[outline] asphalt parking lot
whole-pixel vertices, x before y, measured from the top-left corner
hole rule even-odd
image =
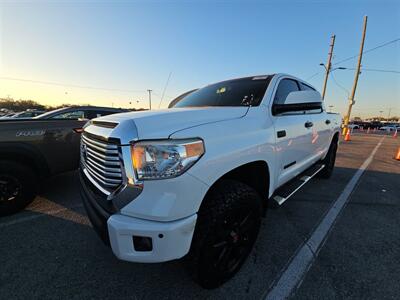
[[[220,288],[213,290],[204,290],[192,282],[179,261],[160,264],[136,264],[119,261],[114,257],[110,249],[104,246],[91,227],[80,200],[77,173],[68,173],[49,180],[43,193],[24,212],[0,219],[0,299],[33,299],[62,298],[70,299],[95,298],[166,299],[269,299],[281,282],[291,285],[283,279],[302,248],[326,217],[351,180],[364,165],[376,147],[376,152],[354,186],[346,202],[320,246],[313,254],[311,263],[301,275],[294,289],[290,290],[289,297],[295,299],[399,299],[400,289],[400,163],[392,158],[400,145],[400,138],[375,134],[358,133],[353,135],[351,142],[340,143],[334,175],[330,180],[314,179],[281,207],[268,210],[255,249],[237,276]]]

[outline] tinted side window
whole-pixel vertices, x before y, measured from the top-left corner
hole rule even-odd
[[[52,119],[83,119],[84,117],[84,112],[79,110],[80,111],[72,111],[59,114],[53,116]]]
[[[103,111],[99,111],[95,112],[97,113],[96,117],[99,116],[104,116],[112,114],[119,113],[118,111],[110,111],[104,110]]]
[[[89,111],[85,111],[85,114],[87,119],[91,119],[99,117],[103,115],[100,111],[96,111],[88,110]]]
[[[315,91],[315,89],[301,82],[299,82],[299,83],[301,90],[311,90]]]
[[[274,99],[274,103],[277,104],[284,104],[287,97],[290,92],[295,91],[299,91],[298,83],[294,80],[288,79],[284,79],[282,80],[281,80],[278,86]]]
[[[111,114],[116,113],[115,111],[96,110],[87,110],[89,111],[85,111],[86,118],[88,119],[92,119]]]

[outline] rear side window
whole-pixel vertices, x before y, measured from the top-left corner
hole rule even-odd
[[[299,91],[299,87],[297,81],[290,79],[284,79],[282,80],[281,80],[276,91],[274,99],[274,104],[284,104],[287,97],[289,93],[295,91]]]
[[[315,89],[308,85],[301,82],[299,82],[300,87],[302,91],[308,90],[312,90],[315,91]]]

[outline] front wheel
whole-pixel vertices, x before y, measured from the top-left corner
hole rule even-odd
[[[187,257],[188,267],[194,278],[202,287],[209,289],[218,287],[235,275],[250,253],[255,242],[258,234],[261,222],[262,210],[261,199],[256,191],[247,185],[237,181],[229,180],[224,180],[217,184],[210,192],[202,206],[199,212],[195,231],[190,252]]]
[[[36,176],[30,168],[16,162],[8,161],[0,161],[0,216],[10,215],[19,211],[26,207],[28,204],[32,202],[35,197],[37,189],[37,183]]]

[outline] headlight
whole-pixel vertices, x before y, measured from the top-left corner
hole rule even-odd
[[[131,147],[131,151],[133,166],[139,180],[148,179],[164,179],[179,176],[192,166],[204,153],[204,145],[202,140],[198,139],[187,139],[185,140],[171,140],[149,141],[145,141],[134,143]]]

